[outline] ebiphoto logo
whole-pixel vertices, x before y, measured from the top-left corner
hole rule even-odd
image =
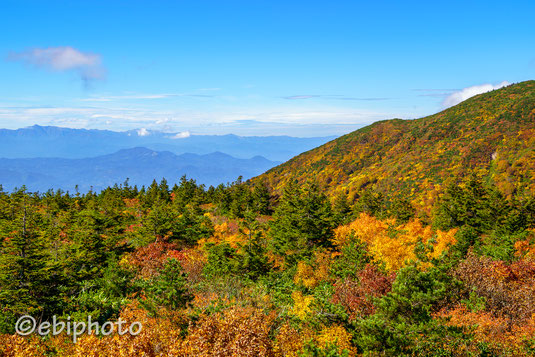
[[[17,334],[23,336],[27,336],[33,333],[43,336],[50,335],[56,336],[64,332],[73,338],[73,342],[76,343],[79,336],[85,333],[89,335],[94,334],[107,336],[116,333],[121,336],[127,334],[135,336],[141,332],[143,327],[141,323],[136,321],[128,325],[126,321],[120,318],[115,322],[108,321],[102,324],[96,321],[92,321],[92,317],[89,315],[87,321],[71,321],[69,316],[66,321],[58,321],[54,315],[51,322],[46,321],[38,324],[35,318],[28,315],[24,315],[17,320],[15,328]]]

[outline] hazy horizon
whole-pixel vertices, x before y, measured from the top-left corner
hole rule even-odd
[[[82,3],[5,1],[3,7],[0,30],[8,35],[0,44],[0,74],[4,82],[0,92],[0,128],[17,129],[35,124],[88,129],[163,131],[204,135],[235,134],[245,136],[284,135],[304,137],[342,135],[378,120],[396,118],[411,119],[433,114],[472,95],[513,83],[535,78],[535,52],[528,45],[532,40],[531,16],[535,5],[527,1],[500,3],[453,1],[446,6],[420,1],[400,3],[393,1],[379,3],[343,1],[329,4],[317,1],[273,2],[155,2],[150,4],[134,1],[128,3],[97,1]]]

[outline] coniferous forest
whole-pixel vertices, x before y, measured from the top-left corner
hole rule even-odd
[[[535,116],[534,82],[526,82],[483,95],[431,117],[405,123],[427,128],[427,134],[443,130],[438,124],[447,122],[452,137],[439,142],[452,150],[432,152],[439,139],[406,151],[394,149],[424,135],[415,129],[390,130],[398,121],[384,123],[355,132],[359,143],[351,146],[344,136],[250,181],[207,187],[185,177],[171,187],[165,179],[145,187],[132,187],[128,182],[96,192],[78,193],[55,191],[32,193],[23,188],[0,194],[0,356],[458,356],[526,356],[535,354],[535,202],[533,186]],[[16,320],[25,314],[45,323],[54,317],[86,322],[89,316],[102,323],[119,319],[141,322],[143,329],[138,335],[81,335],[75,344],[69,335],[21,337],[14,332]],[[340,170],[326,159],[313,159],[333,147],[356,162],[340,160]],[[398,176],[377,176],[382,166],[391,168],[409,180],[396,180]],[[423,153],[432,164],[414,163],[409,153]],[[291,169],[299,161],[315,162],[299,169]],[[462,148],[466,134],[475,144]],[[459,125],[471,126],[474,130],[452,130]],[[452,119],[459,115],[467,117],[458,124]],[[379,132],[382,139],[369,140]],[[437,124],[436,118],[447,118]]]

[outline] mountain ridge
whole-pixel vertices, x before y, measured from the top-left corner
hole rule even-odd
[[[128,178],[131,185],[149,185],[154,179],[159,180],[165,177],[171,184],[178,181],[181,176],[185,175],[196,180],[199,184],[212,185],[224,184],[234,181],[239,175],[247,179],[258,174],[279,163],[259,156],[248,159],[235,158],[227,154],[217,152],[203,155],[188,153],[179,155],[169,152],[161,152],[142,147],[136,147],[131,149],[124,149],[112,154],[80,159],[56,158],[48,158],[0,159],[0,183],[4,189],[9,190],[25,185],[30,191],[37,191],[44,192],[50,189],[58,189],[74,191],[76,185],[82,193],[91,190],[97,191],[113,185],[122,183]]]
[[[85,158],[114,153],[120,150],[141,146],[158,151],[168,151],[178,154],[187,153],[206,154],[217,151],[223,152],[237,158],[249,158],[256,155],[260,155],[275,161],[284,161],[298,154],[331,140],[334,136],[304,138],[285,136],[239,136],[230,134],[226,135],[191,135],[179,138],[175,137],[177,133],[171,133],[156,131],[149,131],[141,133],[135,130],[119,132],[99,129],[77,129],[49,126],[34,125],[29,127],[18,129],[0,129],[0,157],[9,158],[57,157],[74,158]]]
[[[417,207],[431,207],[443,187],[459,177],[473,172],[485,176],[486,180],[493,181],[506,196],[519,194],[523,191],[535,192],[535,183],[530,179],[535,173],[535,81],[526,81],[472,97],[457,105],[430,116],[411,120],[395,119],[380,121],[340,137],[316,148],[303,153],[251,180],[264,181],[277,193],[292,180],[303,181],[316,181],[330,196],[345,191],[353,200],[362,190],[373,189],[387,194],[406,197]]]

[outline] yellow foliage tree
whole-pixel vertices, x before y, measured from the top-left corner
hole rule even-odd
[[[416,259],[415,247],[420,242],[433,248],[428,254],[428,258],[437,258],[451,245],[455,243],[455,229],[445,232],[439,230],[435,231],[429,226],[424,226],[420,220],[416,219],[397,226],[395,219],[380,220],[365,213],[361,213],[359,217],[350,224],[339,227],[335,230],[334,244],[340,248],[347,244],[353,237],[367,244],[369,252],[375,261],[380,263],[384,263],[387,270],[392,271],[396,271],[409,261]]]
[[[292,294],[292,298],[294,302],[294,306],[291,310],[291,313],[301,319],[305,319],[306,315],[311,311],[311,306],[310,306],[314,299],[314,297],[305,295],[298,291],[294,291]]]
[[[303,261],[299,261],[297,267],[297,271],[294,277],[294,282],[299,285],[309,288],[315,287],[322,281],[326,280],[329,275],[329,270],[331,259],[331,253],[326,252],[322,252],[316,251],[312,263],[308,263]]]
[[[352,346],[351,342],[352,336],[344,327],[337,325],[331,326],[326,326],[321,330],[316,339],[320,347],[325,348],[329,345],[336,345],[338,348],[338,353],[342,355],[346,350],[349,356],[355,356],[356,354],[355,348]]]

